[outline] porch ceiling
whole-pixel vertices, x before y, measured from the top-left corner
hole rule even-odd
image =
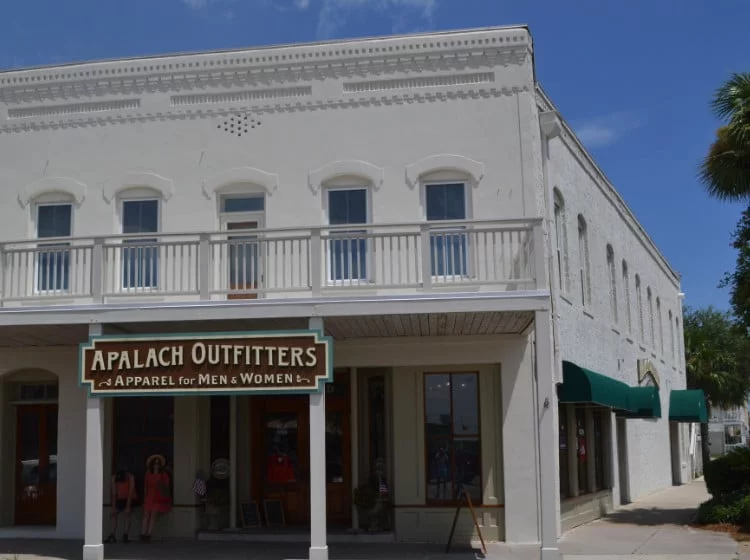
[[[500,334],[517,334],[522,332],[533,322],[534,312],[469,312],[391,315],[381,315],[327,318],[325,322],[327,333],[336,339],[425,336],[485,335]]]

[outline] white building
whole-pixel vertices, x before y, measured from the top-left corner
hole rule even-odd
[[[101,558],[110,505],[109,476],[122,463],[136,474],[141,499],[146,456],[161,452],[172,468],[172,511],[160,519],[156,534],[221,539],[224,525],[257,539],[274,514],[263,514],[263,504],[279,505],[286,523],[311,539],[310,558],[327,558],[327,543],[372,523],[353,503],[353,489],[373,480],[383,502],[378,539],[446,542],[462,489],[471,495],[484,539],[513,557],[556,559],[560,531],[598,516],[621,503],[688,479],[688,430],[677,423],[698,419],[700,398],[685,389],[679,279],[535,81],[531,37],[525,26],[68,65],[0,73],[0,345],[0,536],[85,538],[84,558]],[[107,367],[139,386],[141,398],[92,397],[81,385],[83,366],[78,346],[86,342],[155,351],[165,335],[200,343],[229,335],[251,345],[267,332],[301,331],[326,333],[333,341],[327,355],[335,382],[311,389],[311,397],[218,387],[191,393],[157,387],[176,370],[165,362],[147,367],[150,388],[114,354]],[[219,515],[206,520],[192,487],[197,475],[228,472],[211,482]],[[287,362],[278,357],[278,393],[294,389]],[[478,533],[463,512],[455,540],[476,540]],[[233,373],[231,358],[217,359],[214,374]]]
[[[711,408],[709,416],[709,438],[710,452],[712,456],[717,456],[722,455],[738,447],[744,447],[748,445],[749,427],[749,418],[750,414],[745,407],[737,407],[730,409],[725,409]]]

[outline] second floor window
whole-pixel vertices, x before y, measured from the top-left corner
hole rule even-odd
[[[448,226],[433,230],[430,237],[431,271],[432,276],[444,277],[449,276],[466,276],[468,260],[467,255],[468,244],[466,229],[463,225],[452,227]],[[443,184],[429,184],[425,186],[425,205],[427,221],[440,221],[467,220],[465,183],[445,183]]]
[[[367,231],[361,228],[332,229],[328,246],[328,264],[330,280],[334,281],[367,280]],[[367,189],[363,188],[337,188],[328,190],[328,221],[330,225],[363,225],[368,222]]]
[[[616,271],[614,253],[613,249],[611,245],[607,245],[606,254],[610,288],[610,300],[612,317],[613,323],[618,324],[618,305],[617,296],[616,275]]]
[[[650,286],[647,290],[647,298],[649,318],[649,329],[651,348],[654,349],[656,348],[655,335],[655,330],[654,313],[652,292]]]
[[[582,305],[586,306],[590,305],[591,295],[588,238],[587,225],[585,220],[582,215],[578,215],[578,233],[579,255],[579,273],[581,288]]]
[[[559,191],[555,188],[554,195],[554,218],[556,234],[556,251],[559,287],[563,292],[567,292],[568,288],[568,260],[567,239],[564,201]]]
[[[627,263],[623,259],[622,266],[622,282],[625,299],[627,326],[628,333],[632,333],[632,318],[631,299],[628,267]]]
[[[122,268],[123,288],[130,289],[156,288],[158,284],[159,262],[159,248],[157,238],[144,235],[143,237],[126,239],[123,243],[122,256]],[[159,232],[159,200],[123,200],[122,205],[122,224],[123,234],[129,235],[136,234],[154,234]]]
[[[640,277],[636,273],[635,280],[636,298],[636,302],[638,310],[639,332],[640,336],[640,340],[645,343],[645,333],[644,320],[643,309],[642,290]]]
[[[60,241],[39,243],[36,270],[36,278],[37,290],[45,292],[54,291],[68,291],[70,278],[70,265],[69,242]],[[36,234],[38,239],[71,237],[72,232],[72,204],[44,204],[37,206]]]

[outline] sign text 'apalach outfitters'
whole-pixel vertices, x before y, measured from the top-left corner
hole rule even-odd
[[[167,336],[159,335],[115,337],[107,336],[93,337],[80,348],[80,383],[88,388],[92,396],[113,396],[127,394],[162,394],[167,395],[193,393],[234,394],[251,393],[312,393],[322,390],[324,383],[332,381],[332,366],[330,362],[331,340],[314,331],[297,332],[241,333]]]

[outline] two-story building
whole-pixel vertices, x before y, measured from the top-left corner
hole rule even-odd
[[[0,536],[84,538],[84,559],[100,559],[109,529],[110,475],[124,466],[135,475],[139,495],[130,538],[138,537],[148,457],[163,455],[171,475],[171,510],[157,520],[154,536],[263,539],[277,524],[310,543],[310,558],[328,558],[328,542],[340,539],[446,542],[461,497],[470,496],[483,538],[511,557],[556,559],[560,530],[687,477],[684,422],[697,420],[699,399],[685,391],[679,279],[535,81],[532,38],[525,26],[89,63],[0,73]],[[479,532],[463,508],[454,539],[474,542]]]

